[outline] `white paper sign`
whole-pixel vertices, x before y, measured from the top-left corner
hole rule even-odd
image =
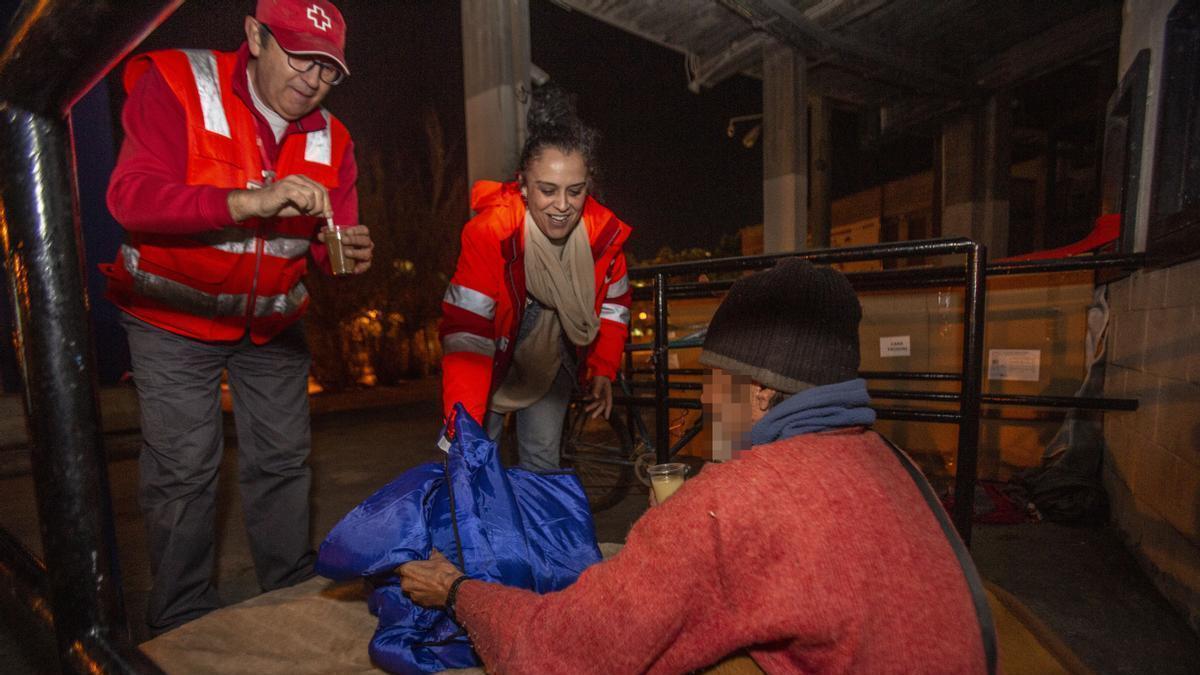
[[[1025,381],[1035,382],[1039,380],[1040,363],[1040,350],[991,349],[989,353],[988,362],[988,378],[992,380]]]
[[[911,343],[909,335],[900,336],[880,337],[880,354],[881,358],[901,357],[907,357],[911,356]]]

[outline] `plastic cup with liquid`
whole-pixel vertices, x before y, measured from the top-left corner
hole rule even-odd
[[[328,219],[325,230],[326,236],[325,240],[333,274],[338,276],[350,274],[353,270],[354,265],[352,260],[346,256],[343,244],[343,231],[332,223],[332,219]]]
[[[670,497],[683,485],[688,466],[682,463],[668,463],[649,466],[647,470],[656,501],[660,504]]]

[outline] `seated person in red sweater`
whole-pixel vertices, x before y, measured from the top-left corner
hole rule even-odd
[[[731,654],[746,653],[766,672],[979,673],[989,671],[984,636],[994,636],[967,579],[975,569],[960,565],[951,541],[897,452],[868,427],[874,420],[864,380],[857,379],[861,309],[850,283],[838,271],[789,258],[772,269],[736,281],[711,321],[700,361],[713,368],[703,398],[725,432],[749,426],[748,438],[730,438],[736,447],[752,448],[733,461],[711,466],[637,521],[619,554],[586,570],[571,588],[544,595],[470,579],[440,556],[400,566],[403,588],[418,605],[446,607],[468,632],[489,673],[685,673],[717,663]]]

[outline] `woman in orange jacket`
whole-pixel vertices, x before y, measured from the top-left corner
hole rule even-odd
[[[597,132],[581,123],[566,95],[553,89],[536,92],[527,117],[527,137],[520,160],[517,180],[506,183],[479,181],[472,189],[472,207],[478,214],[464,226],[457,268],[443,299],[443,315],[439,330],[443,348],[443,403],[448,416],[458,402],[477,420],[482,420],[492,438],[499,438],[506,413],[515,412],[521,466],[535,470],[557,470],[562,423],[574,386],[581,383],[590,398],[587,409],[593,416],[609,415],[612,405],[612,387],[628,332],[631,294],[622,247],[632,230],[590,195]]]

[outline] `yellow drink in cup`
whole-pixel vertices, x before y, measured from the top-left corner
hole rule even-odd
[[[660,504],[674,494],[683,484],[688,467],[682,463],[669,463],[650,466],[647,470],[650,478],[656,501]]]

